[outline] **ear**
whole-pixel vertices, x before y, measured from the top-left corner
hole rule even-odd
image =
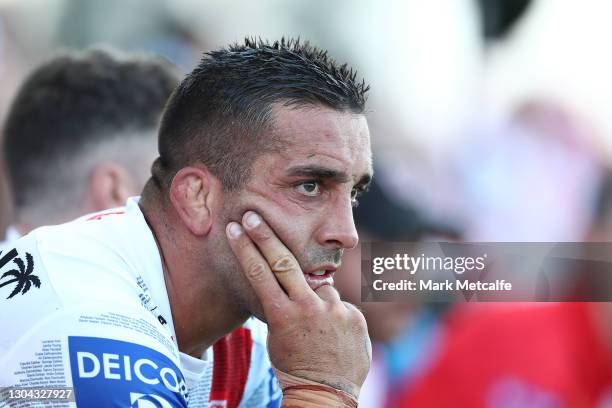
[[[98,211],[106,209],[125,205],[127,198],[132,195],[137,194],[135,190],[133,179],[124,167],[115,163],[103,163],[96,166],[93,171],[90,181],[91,200],[93,207],[92,211]]]
[[[189,230],[196,236],[205,236],[210,230],[213,223],[213,206],[215,201],[220,193],[220,183],[216,177],[204,166],[186,167],[179,170],[173,179],[170,189],[170,200],[182,221]]]

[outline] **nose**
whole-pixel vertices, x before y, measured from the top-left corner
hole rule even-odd
[[[346,199],[338,199],[323,215],[324,218],[319,229],[319,242],[322,246],[335,248],[350,249],[355,247],[358,242],[358,236],[353,217],[352,208],[350,197]]]

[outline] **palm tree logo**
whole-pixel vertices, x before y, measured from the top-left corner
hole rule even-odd
[[[17,265],[17,269],[12,269],[4,273],[0,278],[0,280],[12,276],[13,278],[0,283],[0,288],[13,283],[17,283],[14,289],[6,299],[9,299],[21,292],[22,295],[28,292],[33,284],[36,288],[40,288],[41,282],[38,276],[32,274],[34,265],[33,259],[30,253],[25,253],[26,262],[24,263],[23,259],[16,256],[17,252],[14,249],[2,258],[4,264],[8,263],[8,256],[13,255],[12,262]],[[0,267],[3,266],[1,260],[0,262]]]

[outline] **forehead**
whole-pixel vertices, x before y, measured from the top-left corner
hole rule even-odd
[[[364,173],[372,174],[372,164],[369,129],[364,115],[350,112],[338,111],[322,106],[288,107],[275,105],[272,110],[274,121],[273,130],[275,139],[282,141],[283,147],[281,154],[287,161],[308,163],[316,161],[326,163],[331,166],[339,166],[353,175],[361,177]]]

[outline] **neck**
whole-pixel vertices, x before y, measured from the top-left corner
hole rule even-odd
[[[18,223],[12,224],[12,226],[17,232],[20,236],[23,236],[27,234],[35,228],[25,223],[21,222],[16,222]]]
[[[225,292],[218,278],[206,268],[206,261],[200,252],[194,249],[202,246],[202,239],[192,235],[182,225],[171,207],[165,208],[157,200],[143,195],[140,205],[146,220],[154,235],[160,254],[176,337],[180,351],[198,358],[217,340],[240,326],[249,316],[232,309],[232,297]]]

